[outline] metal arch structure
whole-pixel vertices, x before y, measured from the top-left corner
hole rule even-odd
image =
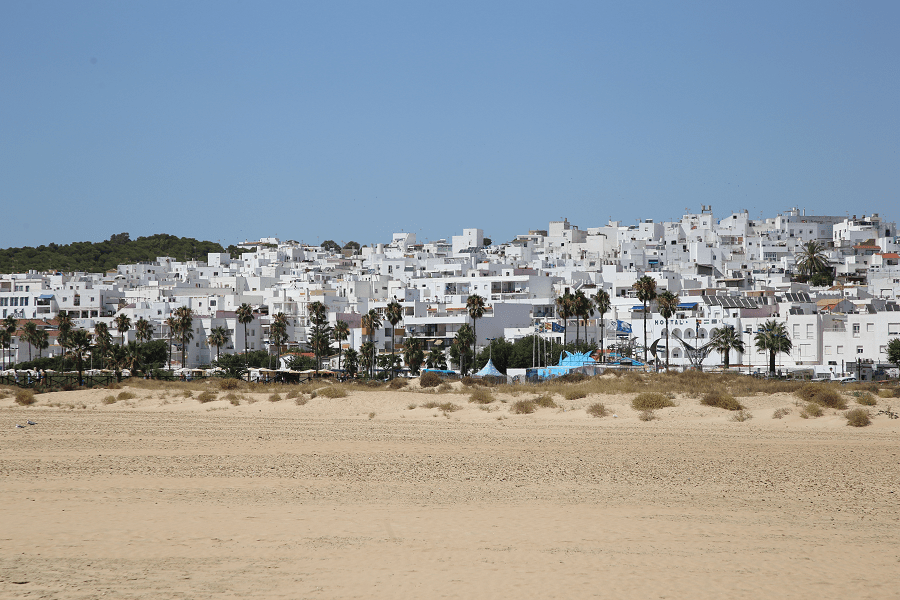
[[[672,334],[671,335],[681,343],[689,360],[691,365],[702,371],[702,363],[714,349],[712,340],[701,346],[695,347],[685,341],[679,336]]]

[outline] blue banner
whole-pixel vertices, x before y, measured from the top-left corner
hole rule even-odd
[[[632,333],[632,328],[630,323],[627,323],[617,319],[617,327],[616,331],[622,333]]]

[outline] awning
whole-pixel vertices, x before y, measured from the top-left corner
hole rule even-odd
[[[677,309],[695,309],[698,305],[697,301],[693,303],[682,303],[678,304]]]
[[[41,294],[39,297],[39,299],[53,299],[55,295],[51,294]]]

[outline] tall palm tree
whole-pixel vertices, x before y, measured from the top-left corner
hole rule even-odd
[[[171,352],[173,338],[178,335],[180,325],[177,317],[173,315],[167,318],[163,323],[167,326],[168,332],[168,365],[171,370],[172,363],[172,350]]]
[[[216,359],[218,363],[220,355],[220,348],[228,343],[229,339],[228,330],[222,326],[217,326],[212,329],[208,337],[207,342],[210,346],[214,346],[217,350]]]
[[[474,329],[466,323],[460,326],[452,343],[451,348],[451,359],[455,353],[458,357],[458,363],[462,375],[465,376],[468,371],[468,360],[469,345],[475,336]]]
[[[593,297],[593,299],[596,309],[600,316],[601,326],[601,358],[604,363],[605,361],[604,345],[605,337],[605,315],[611,308],[611,300],[608,292],[601,288]]]
[[[105,322],[96,322],[94,329],[94,345],[98,351],[98,356],[101,360],[105,360],[104,357],[108,354],[108,349],[112,342],[112,338],[107,325]]]
[[[6,351],[11,345],[12,336],[10,334],[4,327],[0,327],[0,353],[2,353],[2,366],[3,370],[6,370]]]
[[[124,337],[126,333],[130,330],[132,325],[131,320],[125,313],[121,313],[113,320],[116,328],[120,335],[120,345],[124,345]]]
[[[341,367],[343,353],[343,342],[350,336],[350,331],[348,323],[342,320],[338,320],[332,330],[332,335],[339,346],[339,371]]]
[[[49,348],[49,333],[45,328],[41,328],[37,330],[34,338],[35,342],[35,346],[38,350],[38,358],[42,358],[42,350]]]
[[[64,310],[60,310],[57,316],[57,330],[58,328],[57,344],[61,347],[63,351],[62,355],[63,359],[63,370],[65,370],[65,359],[67,354],[69,339],[73,325],[73,320],[70,313]]]
[[[361,345],[359,355],[359,365],[363,368],[364,372],[368,372],[370,378],[374,377],[374,365],[375,361],[374,357],[375,353],[375,347],[373,341],[366,341]]]
[[[481,296],[477,294],[472,294],[467,298],[466,307],[469,314],[472,320],[472,328],[471,332],[472,342],[472,370],[475,371],[475,357],[477,342],[476,324],[477,320],[483,317],[485,310],[485,299]]]
[[[426,367],[433,369],[446,369],[446,359],[443,351],[436,347],[434,347],[428,354],[425,360]]]
[[[594,314],[594,306],[592,301],[582,290],[578,290],[574,296],[573,304],[575,315],[578,323],[582,318],[584,321],[587,339],[587,323],[590,316]],[[578,343],[578,339],[580,334],[580,328],[577,324],[576,330],[576,348]]]
[[[567,327],[568,319],[573,315],[573,297],[567,290],[564,294],[556,298],[555,302],[558,316],[563,320],[564,338],[564,347],[567,343]]]
[[[669,291],[665,291],[657,297],[657,304],[659,312],[665,321],[666,351],[665,350],[666,368],[667,372],[669,369],[669,319],[676,313],[679,302],[678,296]]]
[[[246,303],[242,303],[236,310],[237,321],[244,326],[244,354],[247,354],[248,350],[248,340],[247,325],[251,323],[254,317],[252,307]]]
[[[312,348],[315,354],[316,362],[316,372],[320,367],[320,359],[323,354],[331,351],[330,343],[331,335],[331,329],[327,324],[327,308],[325,304],[319,301],[315,301],[309,304],[308,309],[311,321],[313,325],[308,335],[308,343]]]
[[[392,360],[395,353],[395,344],[396,334],[395,330],[397,325],[403,318],[403,307],[395,300],[387,305],[385,312],[386,319],[390,322],[392,327],[391,342],[391,350]],[[393,379],[393,369],[391,375]]]
[[[276,360],[280,363],[281,347],[287,342],[288,338],[287,330],[288,326],[288,321],[287,317],[282,311],[273,316],[270,326],[270,340],[276,345]]]
[[[360,361],[369,366],[370,378],[374,377],[374,365],[375,361],[374,356],[375,350],[374,337],[375,333],[382,325],[381,317],[374,308],[368,311],[362,318],[362,326],[368,331],[370,345],[366,347],[372,356],[365,361]],[[361,354],[365,354],[361,347]]]
[[[799,272],[803,276],[807,278],[819,273],[831,271],[830,262],[824,252],[825,247],[817,241],[808,241],[802,245],[801,250],[795,254],[795,262]]]
[[[78,385],[83,385],[83,362],[85,357],[91,352],[92,346],[91,336],[86,330],[78,328],[72,331],[69,341],[68,354],[75,359],[78,373]]]
[[[194,337],[193,324],[193,317],[192,308],[185,306],[180,306],[173,312],[177,323],[179,337],[181,341],[182,351],[182,368],[186,367],[187,350],[188,344]]]
[[[135,326],[137,340],[145,343],[151,341],[154,333],[154,327],[152,323],[142,317],[141,317],[136,321]]]
[[[29,363],[32,359],[32,355],[31,351],[32,347],[37,347],[38,343],[38,329],[36,323],[30,321],[26,321],[22,328],[22,332],[19,338],[28,344],[29,356]]]
[[[755,335],[755,344],[757,349],[769,352],[769,368],[770,374],[774,374],[776,369],[776,355],[779,353],[786,353],[792,351],[792,343],[788,335],[785,324],[776,321],[773,319],[766,321]]]
[[[643,352],[643,362],[647,364],[647,354],[648,350],[647,343],[647,325],[648,303],[657,298],[656,287],[656,280],[649,276],[644,275],[635,282],[632,287],[636,292],[636,296],[643,304],[644,347]]]
[[[743,353],[745,349],[741,334],[737,332],[733,326],[728,325],[714,330],[711,341],[714,348],[721,353],[723,360],[724,368],[727,370],[730,366],[730,351],[733,349]]]
[[[421,339],[414,337],[408,337],[404,344],[404,360],[412,375],[418,375],[424,358],[424,353],[422,349]]]

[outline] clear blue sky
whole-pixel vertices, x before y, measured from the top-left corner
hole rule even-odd
[[[710,203],[719,219],[740,208],[768,216],[796,205],[816,214],[877,213],[896,221],[900,178],[900,2],[639,2],[225,2],[32,1],[0,3],[0,247],[102,240],[125,230],[133,236],[167,233],[229,243],[271,235],[304,241],[387,242],[392,231],[414,231],[422,240],[447,237],[476,226],[498,242],[564,217],[583,228],[639,218],[670,219]]]

